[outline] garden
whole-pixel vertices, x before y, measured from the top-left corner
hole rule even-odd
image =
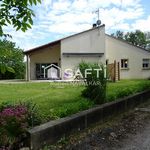
[[[30,83],[24,82],[26,83],[4,84],[0,84],[0,101],[1,105],[12,105],[22,103],[33,105],[36,105],[34,106],[43,122],[50,120],[64,117],[78,112],[89,108],[94,106],[94,102],[89,99],[82,96],[81,93],[84,89],[85,87],[82,85],[77,85],[79,84],[74,85],[67,83]],[[115,83],[111,82],[107,83],[106,102],[108,102],[113,101],[119,98],[127,96],[150,88],[150,80],[122,80]]]
[[[84,96],[86,87],[84,85],[69,83],[57,83],[53,82],[53,83],[49,82],[37,83],[25,82],[23,83],[6,83],[0,84],[0,126],[0,135],[1,133],[0,142],[0,146],[4,149],[18,149],[18,147],[22,147],[26,138],[27,138],[26,134],[26,130],[35,126],[43,123],[48,121],[64,117],[95,106],[98,104],[94,101],[89,98]],[[150,89],[150,80],[122,80],[115,83],[111,82],[108,82],[106,88],[106,98],[102,103],[110,102],[123,97],[148,89]]]

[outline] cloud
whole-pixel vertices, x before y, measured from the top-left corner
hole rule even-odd
[[[123,10],[118,9],[120,8],[114,7],[110,9],[100,9],[102,16],[101,14],[101,19],[106,25],[106,30],[109,29],[109,30],[117,28],[120,29],[128,30],[130,25],[128,24],[130,23],[126,23],[130,20],[133,20],[138,18],[142,16],[143,14],[143,9],[141,8],[126,8],[125,10],[121,9]],[[136,11],[137,13],[134,12]],[[126,28],[123,28],[124,27]]]
[[[65,0],[61,0],[54,2],[52,6],[52,9],[56,11],[58,10],[59,11],[66,11],[68,8],[69,10],[69,8],[71,5],[71,1]]]
[[[100,18],[102,21],[102,23],[106,24],[106,29],[113,29],[117,25],[116,24],[121,27],[123,27],[123,24],[126,24],[126,29],[128,29],[129,24],[128,26],[126,22],[125,21],[133,19],[136,19],[142,16],[144,12],[139,0],[107,0],[103,1],[97,0],[76,0],[72,1],[68,0],[59,0],[57,1],[53,1],[53,4],[51,5],[51,9],[48,13],[41,16],[41,21],[42,19],[43,21],[46,17],[49,22],[46,27],[47,29],[48,24],[50,25],[48,29],[49,32],[52,32],[58,34],[62,34],[63,31],[65,33],[64,34],[72,32],[77,32],[89,28],[87,27],[92,27],[92,25],[97,19],[97,15],[92,13],[94,11],[98,9],[96,8],[100,8]]]
[[[131,25],[133,27],[131,28],[138,29],[145,32],[150,31],[149,24],[150,26],[150,16],[148,16],[147,19],[141,19],[134,21],[136,22]]]
[[[127,31],[131,30],[130,25],[127,23],[122,23],[118,24],[115,24],[117,25],[110,28],[112,29],[119,30],[117,29]]]
[[[144,10],[140,0],[43,0],[41,5],[39,5],[33,8],[37,18],[34,18],[34,24],[31,30],[29,30],[25,33],[20,31],[16,32],[11,28],[5,30],[12,34],[14,42],[15,40],[19,46],[26,49],[31,48],[34,46],[39,46],[40,44],[44,44],[53,40],[57,38],[61,37],[75,33],[91,28],[93,23],[97,22],[97,14],[91,12],[98,10],[99,7],[100,11],[100,18],[102,23],[106,25],[106,31],[117,30],[121,29],[122,30],[131,30],[131,26],[134,29],[141,28],[140,23],[144,24],[144,27],[148,28],[150,18],[147,18],[147,20],[141,19],[144,14]]]
[[[79,28],[77,24],[65,22],[63,23],[56,25],[58,26],[53,25],[49,27],[49,31],[51,32],[60,33],[58,34],[72,33],[81,32],[81,31],[89,29],[91,26],[92,25],[86,24],[82,24],[78,25],[80,26]]]

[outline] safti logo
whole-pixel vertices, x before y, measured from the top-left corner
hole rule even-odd
[[[80,79],[86,79],[88,75],[91,75],[93,71],[95,74],[96,72],[96,76],[98,79],[100,75],[100,71],[102,71],[102,69],[101,68],[97,69],[85,69],[84,73],[83,75],[78,67],[78,69],[74,71],[73,69],[67,68],[66,70],[65,68],[63,75],[62,74],[63,79],[69,80],[73,79],[71,80]],[[61,68],[53,64],[50,65],[44,68],[44,78],[55,79],[61,79],[61,75],[62,73]],[[104,77],[106,77],[106,69],[104,69],[105,73],[104,71]]]
[[[44,68],[44,78],[55,79],[60,79],[61,77],[61,68],[54,64],[52,64]]]
[[[99,78],[100,74],[100,71],[102,71],[101,67],[100,69],[85,69],[84,74],[84,76],[81,72],[80,69],[77,69],[75,72],[71,69],[65,69],[64,74],[64,78],[67,79],[80,79],[78,78],[82,79],[86,79],[88,75],[91,75],[93,71],[94,72],[96,73],[96,77]]]

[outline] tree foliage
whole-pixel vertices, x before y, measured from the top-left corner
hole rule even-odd
[[[124,37],[124,33],[122,31],[118,30],[119,31],[115,31],[117,32],[112,34],[111,35],[120,39],[123,39]]]
[[[124,37],[126,41],[127,41],[133,44],[134,45],[139,46],[145,48],[147,43],[146,39],[146,35],[142,32],[139,30],[134,31],[136,32],[130,32],[126,33]]]
[[[24,76],[25,70],[24,58],[23,50],[19,48],[16,48],[15,43],[14,43],[10,41],[4,40],[0,40],[0,79],[21,78],[25,77]]]
[[[36,4],[41,3],[41,0],[0,0],[0,36],[7,36],[3,31],[3,27],[5,26],[12,25],[16,30],[20,30],[20,29],[24,32],[28,29],[33,25],[33,22],[32,17],[35,16],[33,12],[34,11],[30,9],[30,6],[34,5],[38,5]]]
[[[111,35],[117,38],[125,40],[130,43],[136,46],[138,46],[144,48],[148,48],[146,47],[150,44],[150,40],[146,37],[149,37],[147,36],[148,34],[143,32],[139,30],[137,30],[133,32],[129,32],[125,33],[121,31],[116,31],[116,33],[114,33]]]

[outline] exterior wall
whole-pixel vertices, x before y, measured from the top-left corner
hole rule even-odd
[[[62,76],[63,78],[64,70],[68,68],[75,69],[81,61],[92,62],[100,62],[105,63],[105,31],[105,27],[99,27],[101,28],[96,28],[92,30],[85,32],[81,34],[64,39],[61,42],[61,60]],[[102,57],[86,56],[63,56],[63,53],[104,53],[104,55]]]
[[[58,63],[59,67],[60,65],[60,44],[58,44],[53,46],[45,48],[44,48],[41,50],[34,51],[29,54],[30,60],[30,78],[31,80],[35,80],[36,78],[36,73],[35,75],[36,67],[36,63]]]
[[[132,79],[149,78],[150,76],[150,70],[144,70],[142,67],[143,59],[146,58],[150,59],[150,52],[148,52],[146,51],[131,45],[119,40],[113,38],[107,35],[106,34],[105,40],[106,38],[106,59],[108,59],[109,64],[114,62],[114,60],[115,60],[121,64],[121,59],[128,59],[129,61],[129,69],[121,69],[120,71],[120,75],[121,79]]]

